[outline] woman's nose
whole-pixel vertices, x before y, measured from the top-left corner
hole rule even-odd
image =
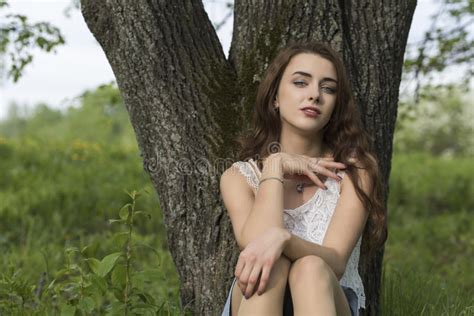
[[[309,99],[311,102],[315,102],[318,103],[319,101],[320,96],[319,91],[319,89],[316,89],[316,91],[312,91],[311,96],[310,94]]]

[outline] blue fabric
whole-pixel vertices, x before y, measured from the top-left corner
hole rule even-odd
[[[349,303],[351,311],[351,316],[359,316],[358,298],[357,295],[353,289],[349,287],[342,286],[343,289]],[[283,315],[288,316],[293,315],[293,307],[291,297],[291,293],[287,284],[284,301],[284,310]],[[221,316],[231,316],[231,296],[234,286],[236,282],[236,278],[234,278],[222,313]]]

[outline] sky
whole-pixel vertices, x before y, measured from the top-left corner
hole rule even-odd
[[[14,102],[22,107],[30,108],[39,103],[43,102],[54,108],[63,109],[74,104],[74,99],[88,89],[93,89],[102,84],[114,81],[114,75],[102,49],[88,29],[79,10],[73,10],[69,18],[64,15],[64,9],[70,5],[71,0],[9,0],[9,11],[26,15],[30,22],[48,21],[60,29],[67,43],[57,48],[55,53],[47,53],[40,51],[34,51],[33,63],[26,67],[22,77],[17,83],[12,83],[12,80],[3,80],[0,84],[0,120],[6,117],[9,103]],[[429,25],[429,17],[436,11],[438,0],[419,0],[416,8],[408,41],[410,42],[419,41]],[[222,18],[225,11],[225,0],[205,0],[203,3],[211,21],[218,23]],[[233,21],[232,16],[218,32],[224,52],[227,56],[231,41]]]

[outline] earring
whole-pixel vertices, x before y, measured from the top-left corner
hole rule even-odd
[[[279,108],[278,103],[276,99],[276,97],[274,101],[274,105],[273,109],[276,114],[280,113],[279,112]]]

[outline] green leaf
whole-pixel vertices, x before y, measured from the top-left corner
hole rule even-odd
[[[55,274],[56,279],[60,279],[59,278],[64,276],[70,274],[70,270],[65,268],[64,268],[60,270]]]
[[[98,272],[97,274],[102,277],[105,277],[113,268],[115,264],[118,259],[122,254],[121,252],[116,252],[118,253],[113,253],[103,258],[99,265]]]
[[[122,289],[114,288],[113,287],[112,291],[114,295],[114,296],[118,301],[123,302],[124,302],[124,294]]]
[[[126,221],[127,220],[117,219],[111,219],[110,218],[109,223],[125,223]]]
[[[155,299],[150,295],[146,293],[142,292],[144,293],[138,293],[137,296],[145,303],[146,303],[150,304],[155,305],[156,303]]]
[[[119,215],[122,220],[127,220],[129,216],[129,207],[131,207],[133,206],[129,203],[128,203],[122,207],[119,212]]]
[[[56,281],[56,279],[55,279],[52,281],[51,282],[46,289],[46,291],[48,291],[52,289]]]
[[[99,267],[101,262],[98,259],[94,258],[87,258],[89,259],[85,259],[85,260],[90,268],[94,274],[98,274],[99,272]]]
[[[123,289],[125,287],[126,279],[126,267],[122,265],[117,265],[112,272],[111,278],[112,284],[112,285],[121,289]]]
[[[106,292],[107,288],[107,282],[102,278],[96,275],[91,275],[91,281],[94,286],[95,287],[99,290],[100,294],[104,294]]]
[[[124,189],[124,191],[130,198],[134,199],[134,193],[135,191],[128,192],[128,191]]]
[[[140,210],[141,211],[138,211],[134,212],[134,215],[141,215],[146,217],[151,220],[151,216],[150,214]]]
[[[151,304],[141,303],[137,303],[133,305],[131,311],[136,314],[141,315],[146,314],[151,312],[153,313],[159,308],[156,306]]]
[[[90,297],[84,297],[84,298],[80,300],[78,306],[87,313],[91,313],[94,310],[95,306],[95,301]]]
[[[71,305],[63,304],[62,306],[61,304],[61,308],[60,315],[63,316],[74,316],[76,311],[76,307]]]
[[[127,240],[128,238],[128,232],[120,232],[113,235],[112,240],[113,245],[122,247]]]
[[[38,36],[40,37],[36,38],[36,42],[38,46],[42,49],[45,49],[49,43],[48,42],[44,37]]]
[[[82,248],[81,253],[85,258],[89,258],[94,256],[96,253],[99,247],[99,243],[98,240],[94,240],[91,244],[87,245],[86,246]]]
[[[120,302],[114,302],[111,304],[111,308],[108,311],[108,315],[123,315],[125,310],[126,305],[124,303]]]

